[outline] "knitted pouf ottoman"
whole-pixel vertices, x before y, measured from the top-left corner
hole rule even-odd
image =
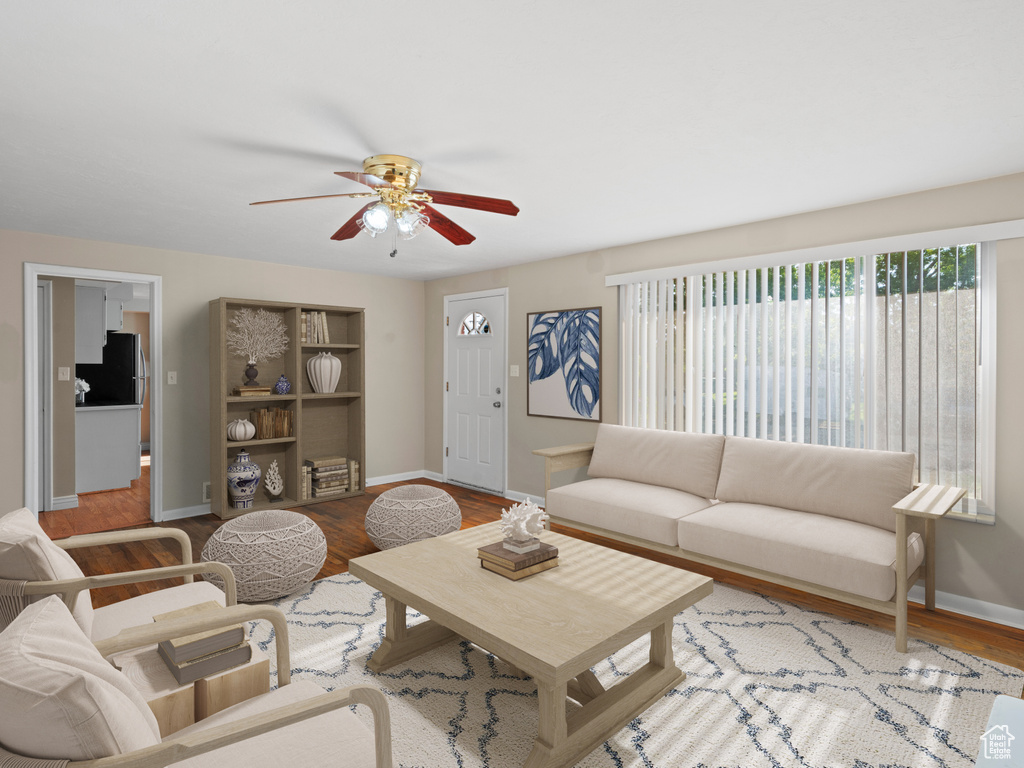
[[[262,510],[244,514],[225,523],[215,531],[204,547],[201,556],[201,561],[217,561],[227,564],[235,574],[238,602],[261,602],[294,593],[315,579],[326,559],[327,548],[324,534],[309,517],[289,510]],[[213,575],[204,575],[206,579],[223,588],[223,580]]]
[[[365,518],[365,530],[372,542],[382,550],[456,531],[461,526],[461,512],[455,500],[446,492],[436,487],[425,485],[405,485],[385,491],[370,505]]]

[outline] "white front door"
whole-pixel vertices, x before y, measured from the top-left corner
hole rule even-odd
[[[501,493],[505,492],[505,390],[504,371],[506,354],[505,295],[500,295],[448,300],[447,321],[446,401],[447,409],[447,477],[449,481]]]

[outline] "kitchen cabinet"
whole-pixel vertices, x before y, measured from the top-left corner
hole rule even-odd
[[[141,477],[141,405],[95,406],[82,405],[76,408],[75,448],[76,464],[76,493],[84,493],[130,487],[132,481]]]
[[[102,355],[106,337],[106,300],[104,288],[95,286],[75,286],[75,363],[102,363]]]
[[[123,331],[123,309],[124,301],[107,295],[105,298],[105,326],[107,331]]]

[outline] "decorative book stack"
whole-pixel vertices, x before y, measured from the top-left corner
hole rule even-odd
[[[272,387],[256,386],[247,386],[235,387],[233,390],[233,395],[238,396],[249,397],[266,396],[270,395],[272,391]]]
[[[224,628],[214,629],[160,642],[157,648],[159,654],[166,664],[179,685],[185,685],[202,678],[248,662],[251,658],[252,648],[245,639],[244,630],[241,623]],[[210,601],[196,605],[154,616],[155,621],[178,618],[221,608],[217,602]]]
[[[268,408],[251,411],[250,420],[256,430],[255,439],[269,439],[289,437],[294,436],[292,414],[290,410],[278,408]]]
[[[512,580],[518,580],[554,567],[558,565],[558,548],[542,541],[537,549],[519,554],[506,549],[503,542],[497,542],[478,549],[478,556],[482,567]]]
[[[335,456],[329,456],[305,461],[304,463],[310,470],[310,489],[312,498],[320,498],[332,496],[349,491],[350,485],[350,463],[345,457]]]
[[[301,322],[300,339],[301,343],[318,344],[330,344],[330,337],[327,319],[327,315],[325,311],[301,312]]]

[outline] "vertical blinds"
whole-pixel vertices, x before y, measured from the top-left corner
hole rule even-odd
[[[978,409],[980,332],[979,246],[971,244],[853,258],[705,274],[620,285],[621,346],[620,412],[626,425],[833,445],[910,451],[916,453],[920,481],[960,485],[974,498],[981,498]]]

